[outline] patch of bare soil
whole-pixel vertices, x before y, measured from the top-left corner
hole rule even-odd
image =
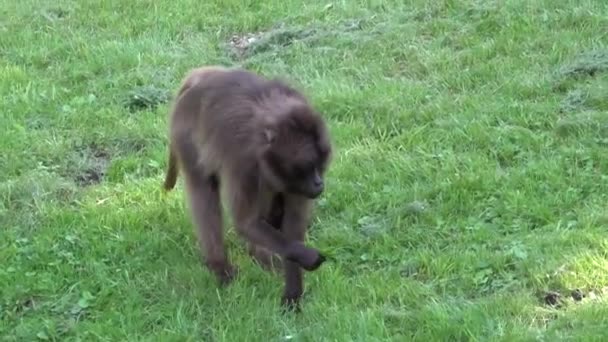
[[[560,73],[563,77],[595,76],[598,72],[608,71],[608,50],[596,50],[580,54],[572,63],[561,68]]]
[[[232,56],[241,59],[260,53],[267,51],[286,47],[297,41],[306,39],[315,35],[317,31],[313,29],[289,28],[280,27],[267,31],[263,31],[252,33],[248,33],[233,35],[228,43]]]
[[[93,144],[81,152],[83,158],[83,162],[73,176],[76,183],[80,186],[87,186],[99,183],[103,180],[110,162],[110,154],[104,149]]]
[[[553,88],[560,92],[566,91],[570,89],[579,82],[585,78],[594,77],[601,73],[608,71],[608,49],[600,49],[581,53],[577,56],[569,63],[558,69],[555,74],[556,81]],[[574,97],[569,100],[575,99]]]
[[[261,33],[247,33],[240,35],[234,35],[230,38],[229,45],[231,48],[231,52],[236,56],[240,58],[244,57],[250,45],[260,39]]]
[[[604,287],[600,289],[586,289],[588,290],[580,289],[568,290],[564,289],[561,293],[557,291],[548,291],[543,294],[543,301],[545,305],[556,308],[560,308],[566,305],[571,304],[585,300],[590,301],[594,301],[601,297],[608,295],[608,287]],[[567,295],[562,293],[569,292]]]
[[[232,35],[227,44],[231,57],[238,59],[243,59],[263,52],[276,50],[284,48],[296,42],[303,41],[309,42],[316,41],[326,36],[346,34],[363,29],[363,20],[349,20],[340,23],[337,27],[290,27],[281,23],[275,27],[265,31],[242,33]]]

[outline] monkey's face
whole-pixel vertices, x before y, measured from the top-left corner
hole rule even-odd
[[[271,182],[277,191],[298,194],[313,199],[318,197],[324,190],[324,175],[326,158],[323,151],[313,144],[302,146],[292,146],[284,145],[269,149],[262,160],[267,180],[271,178]]]
[[[287,168],[288,175],[284,180],[287,192],[297,193],[312,199],[316,198],[324,191],[324,181],[321,169],[315,162],[304,162],[291,163],[291,165],[287,164],[288,170]]]
[[[317,198],[324,190],[324,174],[329,161],[330,147],[319,135],[306,132],[292,132],[290,134],[274,139],[262,158],[262,169],[266,177],[278,192],[287,192],[301,195],[313,199]]]

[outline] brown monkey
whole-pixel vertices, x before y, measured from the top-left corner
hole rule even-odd
[[[175,186],[179,169],[184,173],[186,190],[206,264],[224,286],[232,280],[236,272],[228,258],[224,244],[220,198],[220,185],[225,188],[237,232],[248,241],[252,255],[265,264],[273,254],[280,256],[283,262],[285,284],[282,303],[296,308],[303,291],[303,277],[301,268],[310,271],[317,269],[326,259],[319,251],[304,244],[311,209],[314,201],[324,190],[324,174],[330,162],[332,150],[328,131],[322,118],[299,91],[279,80],[267,79],[245,70],[211,66],[192,70],[183,81],[170,116],[169,162],[164,186],[167,191]]]

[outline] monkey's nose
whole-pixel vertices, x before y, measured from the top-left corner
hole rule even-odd
[[[314,187],[312,193],[310,194],[312,198],[315,198],[319,196],[324,190],[324,184],[321,180],[321,182],[316,182],[314,183]]]

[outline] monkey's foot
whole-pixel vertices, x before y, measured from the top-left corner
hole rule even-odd
[[[238,273],[238,269],[234,267],[230,267],[229,269],[224,270],[221,274],[217,274],[217,276],[221,286],[223,287],[227,286],[237,277]]]
[[[281,298],[281,305],[283,309],[287,312],[293,312],[297,313],[301,312],[300,300],[302,295],[301,293],[284,293],[282,297]]]
[[[208,262],[207,265],[210,270],[214,273],[221,287],[224,287],[228,285],[235,279],[238,274],[238,269],[231,265],[224,262]]]
[[[238,275],[238,271],[235,267],[235,269],[231,271],[220,279],[220,283],[223,287],[227,286],[232,283],[237,276]]]

